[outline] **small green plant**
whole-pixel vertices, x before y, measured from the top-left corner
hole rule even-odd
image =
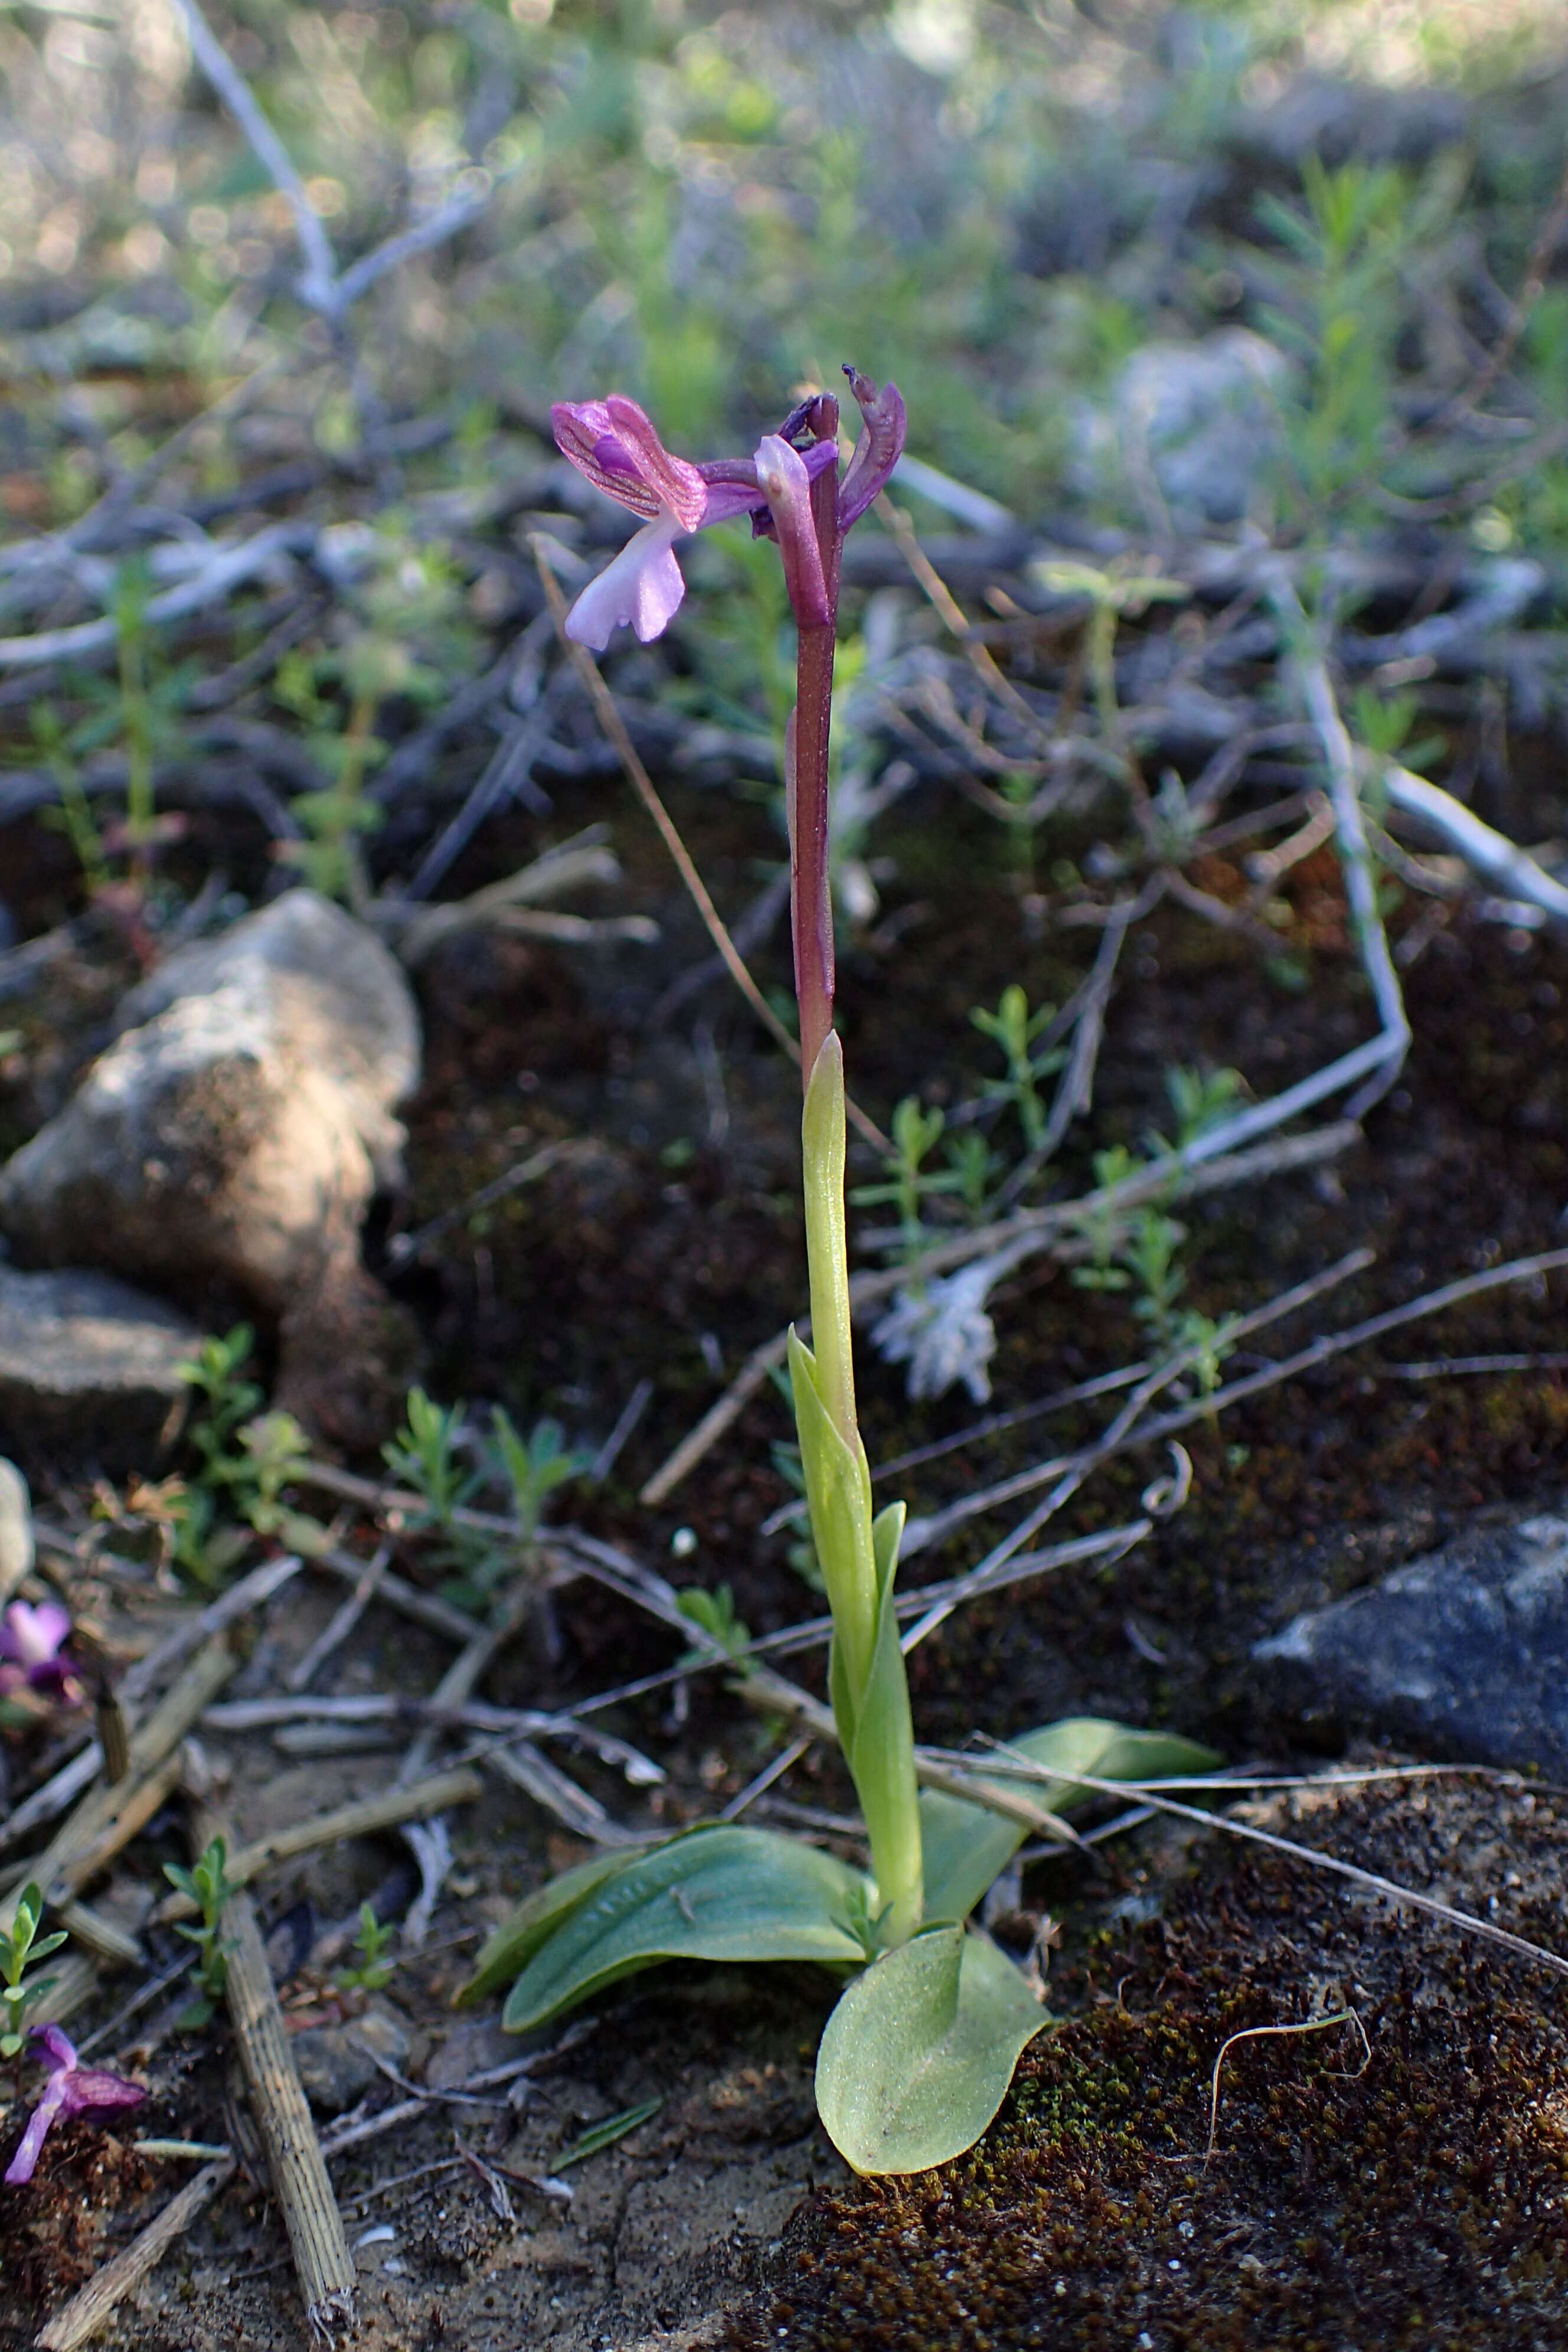
[[[119,566],[107,601],[116,633],[117,666],[112,679],[88,673],[72,676],[71,689],[84,709],[69,730],[60,729],[49,746],[50,720],[44,719],[45,736],[39,738],[61,786],[65,827],[89,877],[109,855],[121,848],[129,853],[132,876],[144,880],[154,848],[180,828],[178,816],[158,817],[155,801],[156,760],[175,756],[184,748],[185,706],[197,669],[194,661],[168,667],[157,659],[157,637],[147,622],[153,579],[145,556],[136,554]],[[126,766],[125,814],[103,840],[79,793],[66,787],[65,766],[112,745],[122,748]]]
[[[713,1640],[721,1643],[732,1658],[740,1659],[750,1649],[752,1638],[749,1628],[735,1614],[731,1588],[725,1582],[711,1591],[700,1587],[687,1587],[677,1595],[679,1612]],[[705,1653],[695,1650],[686,1653],[682,1664],[700,1664]]]
[[[483,1480],[481,1472],[461,1467],[457,1452],[464,1427],[466,1410],[461,1402],[443,1410],[417,1384],[408,1391],[404,1427],[382,1447],[383,1458],[395,1477],[418,1493],[426,1507],[426,1523],[451,1533],[454,1512],[469,1503]]]
[[[59,806],[41,811],[42,821],[65,834],[77,858],[89,898],[95,897],[110,885],[110,874],[103,839],[80,778],[79,768],[63,724],[53,704],[44,701],[33,705],[30,714],[33,736],[53,776],[59,797]]]
[[[1351,702],[1352,732],[1378,762],[1397,761],[1403,768],[1423,773],[1447,751],[1447,739],[1437,731],[1417,738],[1412,734],[1421,713],[1418,697],[1402,690],[1384,695],[1366,685],[1358,688]],[[1377,775],[1369,778],[1368,798],[1375,803]]]
[[[537,1421],[525,1441],[503,1409],[492,1409],[493,1462],[510,1486],[514,1513],[526,1542],[536,1537],[544,1501],[559,1487],[583,1475],[592,1465],[592,1454],[565,1447],[562,1424],[548,1416]]]
[[[903,1097],[894,1110],[891,1124],[893,1151],[883,1160],[889,1181],[853,1189],[848,1196],[853,1206],[896,1205],[899,1217],[898,1248],[905,1264],[914,1266],[931,1237],[921,1217],[922,1202],[931,1196],[963,1192],[967,1178],[961,1169],[950,1168],[946,1173],[926,1172],[922,1164],[942,1135],[946,1118],[940,1108],[923,1111],[916,1097]]]
[[[285,1489],[297,1479],[310,1455],[300,1424],[287,1412],[257,1412],[265,1391],[244,1373],[254,1342],[250,1326],[239,1324],[225,1337],[205,1338],[195,1358],[179,1366],[182,1375],[204,1400],[204,1409],[190,1429],[190,1442],[203,1462],[196,1484],[181,1483],[171,1497],[172,1564],[196,1582],[220,1585],[243,1552],[247,1538],[236,1520],[258,1536],[279,1536],[296,1549],[317,1550],[326,1538],[321,1523],[289,1507],[282,1499]],[[220,1502],[235,1516],[226,1518]]]
[[[0,2020],[0,2057],[16,2057],[26,2045],[27,2009],[53,1984],[53,1978],[24,1977],[26,1968],[63,1947],[68,1941],[66,1933],[58,1930],[40,1937],[37,1933],[44,1908],[42,1893],[37,1882],[27,1882],[18,1897],[10,1931],[0,1936],[0,1972],[5,1979],[0,1996],[5,2006]]]
[[[163,1872],[173,1886],[195,1904],[201,1915],[201,1924],[178,1923],[176,1932],[197,1947],[195,1975],[197,1997],[181,2011],[176,2021],[183,2030],[197,2030],[210,2020],[217,2001],[222,1999],[226,1984],[227,1955],[220,1935],[223,1907],[235,1891],[226,1876],[226,1843],[220,1837],[211,1841],[192,1867],[165,1863]]]
[[[1115,644],[1121,618],[1140,616],[1152,602],[1187,602],[1191,589],[1158,573],[1143,573],[1119,563],[1106,570],[1081,562],[1048,561],[1032,566],[1034,576],[1053,593],[1089,598],[1089,611],[1085,653],[1102,740],[1108,751],[1122,751],[1122,723],[1118,699],[1115,671]]]
[[[1184,1150],[1219,1124],[1234,1106],[1243,1090],[1241,1075],[1231,1067],[1207,1071],[1196,1066],[1172,1066],[1164,1071],[1164,1087],[1174,1114],[1175,1132],[1173,1142],[1157,1131],[1151,1131],[1146,1146],[1156,1158]]]
[[[1148,1326],[1163,1351],[1173,1346],[1175,1303],[1185,1285],[1186,1276],[1177,1264],[1177,1254],[1186,1230],[1176,1221],[1152,1207],[1142,1208],[1135,1214],[1122,1260],[1126,1270],[1139,1294],[1132,1311]]]
[[[990,1192],[1002,1162],[983,1134],[972,1129],[957,1136],[947,1135],[942,1147],[953,1179],[952,1189],[960,1200],[970,1223],[983,1223],[991,1209]]]
[[[339,1971],[335,1979],[340,1990],[383,1990],[394,1972],[394,1964],[384,1957],[397,1934],[393,1923],[381,1924],[369,1899],[361,1902],[359,1913],[359,1928],[354,1940],[354,1950],[361,1956],[355,1965]]]
[[[296,794],[291,805],[304,837],[284,844],[284,854],[309,888],[359,907],[369,896],[358,846],[360,836],[380,827],[384,812],[363,795],[363,782],[370,768],[384,756],[385,747],[373,733],[379,696],[366,673],[359,691],[351,691],[346,720],[341,719],[338,705],[320,691],[328,663],[297,651],[284,656],[274,682],[274,697],[302,724],[308,754],[330,780],[322,788]]]
[[[203,1339],[195,1357],[178,1365],[179,1376],[202,1397],[204,1411],[189,1430],[189,1439],[209,1469],[230,1455],[231,1441],[239,1425],[254,1414],[264,1400],[264,1390],[243,1373],[253,1349],[254,1333],[250,1325],[241,1323],[221,1338],[210,1335]]]
[[[1041,1148],[1048,1121],[1047,1108],[1038,1091],[1038,1081],[1060,1070],[1066,1059],[1065,1049],[1056,1047],[1035,1054],[1034,1044],[1056,1017],[1056,1007],[1046,1004],[1031,1014],[1025,989],[1015,982],[1004,990],[996,1013],[975,1007],[970,1016],[973,1025],[998,1045],[1007,1063],[1007,1077],[984,1081],[986,1098],[1015,1109],[1022,1125],[1026,1148],[1032,1152]]]
[[[309,1445],[300,1423],[287,1412],[275,1410],[248,1420],[237,1432],[239,1454],[222,1466],[222,1475],[241,1515],[258,1536],[277,1536],[297,1549],[314,1551],[326,1538],[321,1524],[287,1506],[281,1498],[284,1490],[297,1480],[309,1462]]]

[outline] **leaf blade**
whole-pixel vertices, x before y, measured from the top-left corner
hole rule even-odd
[[[813,1961],[839,1966],[862,1964],[868,1955],[865,1879],[846,1864],[776,1833],[727,1825],[705,1827],[617,1865],[552,1927],[521,1970],[502,2011],[502,2023],[510,2032],[542,2024],[629,1974],[674,1958],[722,1961]]]
[[[872,2176],[924,2171],[962,2153],[979,2138],[1001,2106],[1023,2049],[1049,2021],[1014,1966],[986,1939],[954,1927],[931,1929],[881,1957],[847,1988],[829,2020],[819,2048],[816,2079],[819,2116],[837,2150],[858,2172]]]

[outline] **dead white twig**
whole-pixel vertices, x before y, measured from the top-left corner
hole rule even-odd
[[[1382,762],[1377,766],[1390,806],[1419,821],[1437,835],[1476,875],[1506,897],[1539,910],[1556,929],[1568,931],[1568,889],[1542,868],[1532,856],[1480,819],[1444,789],[1393,762]]]
[[[1289,650],[1307,710],[1318,735],[1327,773],[1347,902],[1382,1029],[1366,1082],[1346,1106],[1348,1116],[1359,1117],[1392,1086],[1408,1050],[1411,1036],[1400,987],[1377,902],[1376,877],[1361,808],[1357,755],[1341,713],[1324,655],[1287,571],[1276,563],[1268,572],[1268,592]]]

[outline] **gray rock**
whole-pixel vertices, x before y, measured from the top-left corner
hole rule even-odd
[[[1279,348],[1247,328],[1223,329],[1195,342],[1153,341],[1131,355],[1117,379],[1110,408],[1082,412],[1071,470],[1075,487],[1087,496],[1118,493],[1150,510],[1155,522],[1162,503],[1175,524],[1192,530],[1243,519],[1255,502],[1262,477],[1279,447],[1279,408],[1293,377],[1291,363]]]
[[[0,1606],[8,1600],[33,1567],[35,1555],[30,1496],[26,1482],[15,1464],[0,1456]]]
[[[355,1434],[353,1404],[338,1392],[345,1373],[378,1355],[376,1324],[386,1307],[358,1265],[359,1226],[374,1189],[395,1181],[404,1133],[393,1108],[416,1085],[419,1064],[417,1013],[398,964],[378,940],[331,902],[300,888],[240,921],[220,939],[176,951],[121,1008],[119,1037],[89,1068],[71,1099],[0,1171],[0,1223],[23,1256],[41,1265],[89,1265],[164,1287],[211,1317],[210,1297],[235,1295],[280,1332],[279,1399],[336,1434]]]
[[[1568,1774],[1568,1517],[1537,1516],[1471,1528],[1447,1545],[1326,1608],[1305,1612],[1252,1653],[1282,1704],[1305,1719],[1389,1735],[1440,1756],[1504,1766],[1542,1768],[1559,1780]]]
[[[401,2072],[412,2044],[406,2023],[391,2008],[379,2004],[348,2024],[304,2029],[293,2037],[292,2048],[303,2088],[312,2108],[322,2114],[340,2114],[385,2078],[374,2061],[377,2057]]]
[[[162,1438],[176,1425],[188,1393],[177,1369],[199,1343],[201,1334],[188,1319],[115,1278],[89,1271],[24,1273],[0,1264],[0,1446],[29,1461],[91,1460],[109,1471],[147,1466]],[[6,1585],[12,1562],[0,1529],[0,1585]]]

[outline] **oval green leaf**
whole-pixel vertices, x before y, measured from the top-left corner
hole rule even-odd
[[[504,2005],[502,2023],[520,2032],[546,2022],[626,1976],[673,1958],[736,1962],[811,1961],[837,1965],[862,1965],[868,1957],[867,1883],[859,1873],[825,1853],[773,1832],[721,1824],[700,1829],[630,1860],[620,1860],[534,1948]]]
[[[963,2152],[980,2137],[998,2110],[1024,2047],[1048,2021],[1017,1970],[990,1941],[957,1927],[938,1927],[882,1956],[848,1987],[829,2020],[819,2048],[816,2081],[818,2114],[836,2147],[860,2174],[905,2174],[926,2170]]]
[[[928,1922],[960,1921],[973,1909],[1030,1832],[1023,1826],[976,1803],[928,1790],[921,1797],[925,1888],[924,1916]],[[1221,1760],[1215,1752],[1173,1735],[1131,1729],[1107,1718],[1068,1718],[1008,1740],[1005,1748],[1057,1773],[1088,1772],[1097,1780],[1142,1780],[1212,1770]],[[1031,1784],[1012,1779],[1005,1784],[1013,1793],[1024,1792],[1046,1809],[1065,1815],[1090,1801],[1094,1792],[1063,1780]]]

